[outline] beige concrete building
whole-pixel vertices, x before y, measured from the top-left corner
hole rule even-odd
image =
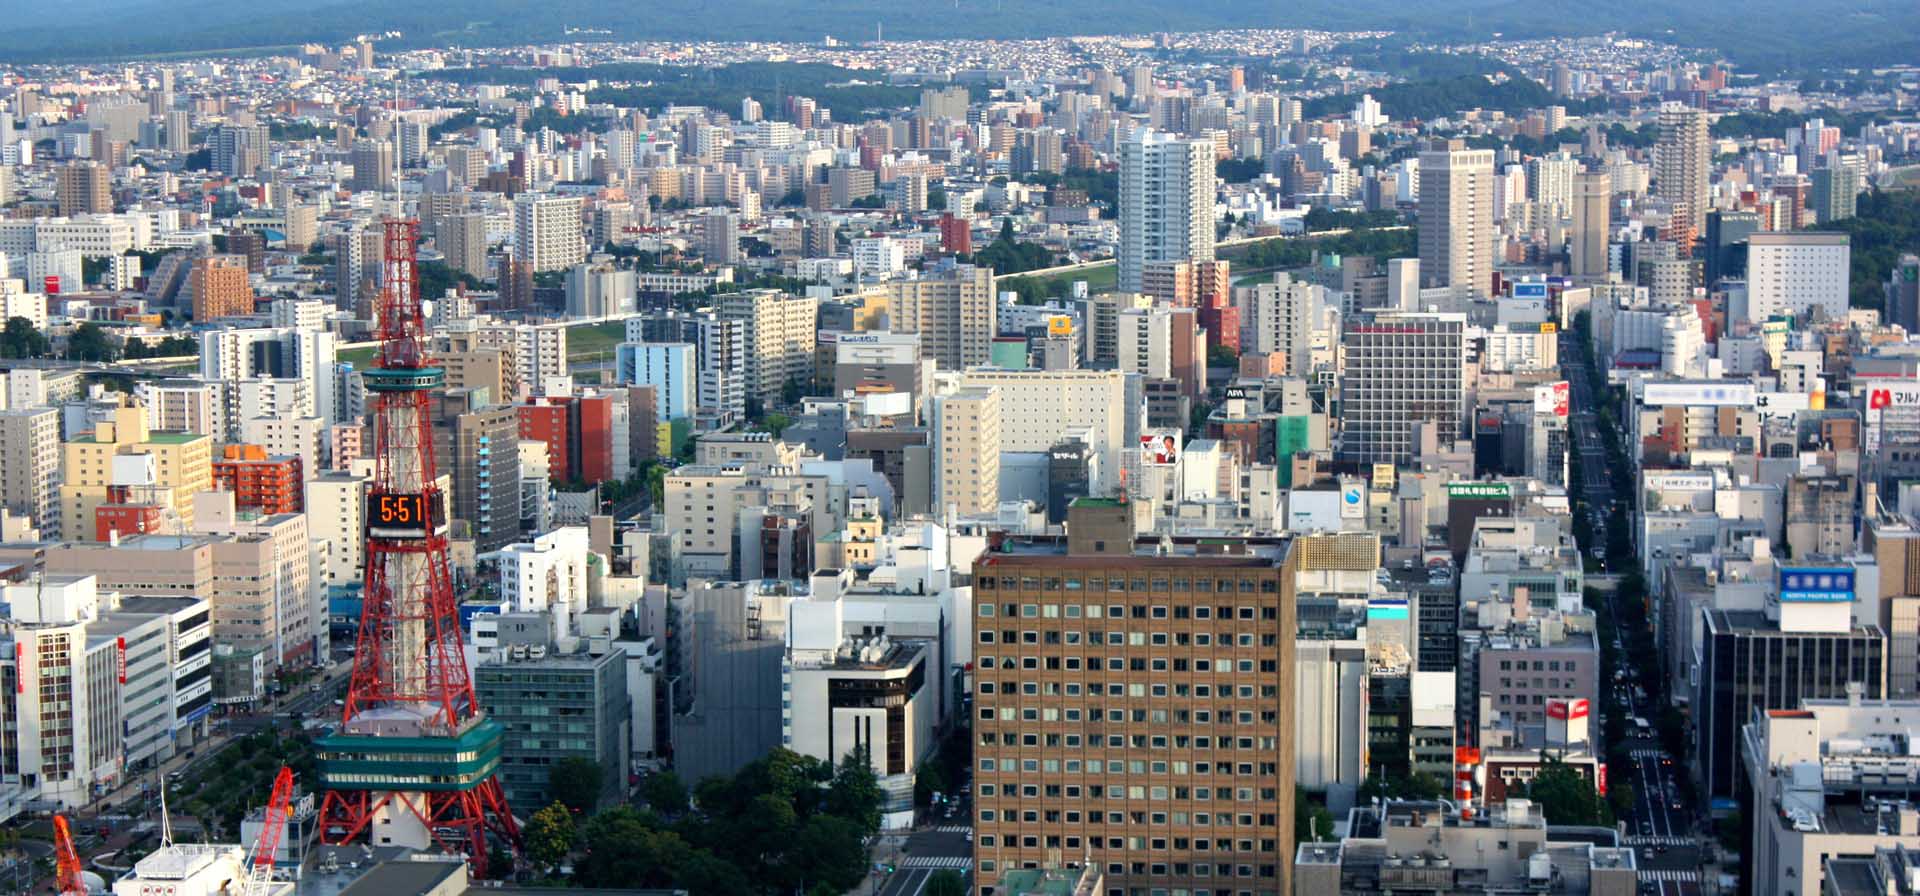
[[[934,361],[939,369],[956,371],[989,363],[992,339],[997,335],[995,279],[990,268],[961,265],[939,276],[915,280],[889,281],[885,286],[892,332],[920,334],[922,356]]]
[[[759,507],[795,516],[805,516],[814,533],[838,531],[845,521],[844,503],[836,504],[827,476],[801,474],[791,468],[779,467],[762,471],[736,465],[689,464],[676,469],[664,479],[664,500],[668,528],[677,539],[689,574],[723,578],[734,575],[737,537],[743,525],[742,513]]]
[[[779,401],[784,387],[790,380],[808,384],[812,378],[812,362],[817,332],[818,300],[769,289],[721,295],[715,299],[719,316],[743,321],[746,398],[767,405]]]
[[[207,435],[149,431],[144,409],[132,406],[115,409],[112,420],[98,424],[92,435],[63,444],[59,506],[64,536],[72,540],[93,539],[95,511],[109,501],[110,491],[125,489],[125,496],[134,501],[158,503],[171,509],[183,530],[192,528],[194,517],[193,495],[212,489],[212,439]]]
[[[1104,495],[1117,485],[1125,438],[1127,398],[1124,373],[1114,370],[1019,371],[980,369],[967,371],[953,379],[958,388],[993,387],[1000,395],[1000,452],[1044,452],[1067,436],[1084,436],[1100,457],[1091,494]]]
[[[967,388],[938,398],[934,402],[935,458],[935,507],[942,512],[949,511],[965,516],[993,514],[998,508],[1002,428],[1001,397],[996,388]]]
[[[58,509],[58,489],[60,470],[59,411],[43,407],[0,411],[0,507],[31,520],[45,538],[55,540],[62,536]]]
[[[1744,726],[1739,749],[1751,795],[1751,810],[1741,813],[1748,821],[1751,840],[1741,852],[1743,881],[1755,896],[1818,896],[1825,891],[1824,862],[1831,857],[1872,855],[1875,848],[1897,845],[1920,849],[1920,809],[1912,800],[1912,785],[1920,761],[1911,752],[1913,729],[1920,724],[1920,701],[1856,699],[1804,700],[1799,709],[1758,713]]]
[[[212,491],[198,498],[195,530],[214,537],[212,556],[214,581],[213,622],[216,642],[233,644],[241,651],[266,648],[269,666],[303,667],[314,663],[326,635],[324,589],[317,587],[312,578],[316,557],[305,514],[261,515],[235,512],[231,494]]]
[[[996,885],[1008,871],[1079,857],[1105,871],[1108,885],[1129,892],[1288,893],[1294,812],[1294,593],[1290,544],[1286,539],[1228,539],[1208,543],[1136,544],[1133,503],[1083,497],[1070,508],[1066,539],[1011,541],[974,561],[975,862],[981,886]]]
[[[322,586],[347,585],[362,581],[364,560],[364,501],[368,482],[367,477],[342,471],[334,471],[305,479],[304,509],[310,538],[329,543],[329,548],[318,570]]]
[[[439,222],[436,241],[448,264],[455,270],[483,279],[488,279],[487,260],[488,245],[486,216],[481,214],[456,214],[445,217]]]
[[[1458,302],[1489,294],[1495,257],[1495,229],[1493,219],[1493,152],[1489,150],[1439,149],[1420,153],[1418,244],[1421,288],[1450,288]]]

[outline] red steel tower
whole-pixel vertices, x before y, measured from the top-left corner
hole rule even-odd
[[[429,402],[431,392],[444,384],[444,371],[429,361],[415,265],[418,222],[392,219],[383,226],[384,285],[378,300],[379,359],[363,376],[373,400],[376,476],[366,495],[366,571],[354,664],[340,730],[318,743],[320,777],[325,788],[320,835],[325,842],[342,845],[367,834],[373,844],[466,853],[478,876],[484,876],[490,843],[517,849],[520,836],[497,777],[503,731],[477,704],[462,649],[462,632],[449,574],[446,499],[437,483]]]

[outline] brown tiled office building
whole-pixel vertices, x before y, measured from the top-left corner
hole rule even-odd
[[[1090,860],[1105,872],[1107,895],[1276,896],[1288,894],[1293,831],[1294,592],[1289,539],[1135,540],[1126,501],[1082,498],[1070,508],[1067,539],[999,539],[974,565],[976,664],[974,696],[976,863],[979,893],[991,894],[1006,871]]]

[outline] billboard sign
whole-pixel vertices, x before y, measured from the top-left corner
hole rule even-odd
[[[1157,430],[1141,434],[1139,443],[1142,466],[1168,467],[1176,465],[1179,458],[1179,435],[1172,430]]]
[[[1536,386],[1533,391],[1533,409],[1536,414],[1550,414],[1556,417],[1564,418],[1569,416],[1570,402],[1570,385],[1568,381],[1563,380]]]
[[[1779,574],[1779,598],[1782,603],[1848,603],[1854,599],[1854,569],[1846,567],[1781,567]]]
[[[1567,720],[1587,718],[1590,713],[1590,705],[1587,699],[1551,700],[1547,707],[1547,714],[1549,718]]]
[[[1071,317],[1064,315],[1051,315],[1047,320],[1047,332],[1050,337],[1066,337],[1072,335],[1073,330]]]
[[[1548,283],[1537,281],[1513,283],[1512,292],[1512,298],[1530,298],[1545,299],[1549,297],[1549,288]]]
[[[60,295],[62,286],[61,278],[57,275],[47,275],[43,281],[43,292],[49,296]]]
[[[1364,516],[1364,501],[1363,486],[1357,482],[1349,482],[1342,485],[1340,503],[1340,516],[1344,518],[1359,518]]]
[[[1690,406],[1751,407],[1756,403],[1756,388],[1750,383],[1727,382],[1699,383],[1650,383],[1643,385],[1642,404],[1649,406]]]
[[[1714,474],[1676,471],[1647,471],[1643,475],[1646,488],[1663,491],[1712,491],[1715,486]]]
[[[1455,482],[1447,484],[1446,488],[1449,499],[1511,499],[1511,486],[1504,482]]]
[[[1763,418],[1782,417],[1791,417],[1797,412],[1811,408],[1811,397],[1808,393],[1792,392],[1761,392],[1755,396],[1755,409]]]
[[[126,641],[124,637],[117,637],[116,642],[116,658],[118,683],[123,684],[127,683],[127,654]]]

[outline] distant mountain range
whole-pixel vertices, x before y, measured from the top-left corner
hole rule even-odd
[[[1292,3],[1233,0],[1044,0],[653,0],[619,3],[602,0],[414,0],[260,0],[239,4],[184,4],[174,0],[81,0],[40,4],[23,2],[8,11],[8,34],[0,39],[0,62],[125,58],[205,51],[265,51],[311,41],[337,43],[360,33],[403,31],[407,45],[498,45],[561,40],[567,27],[605,29],[619,39],[818,40],[828,35],[845,40],[870,39],[880,28],[889,39],[1006,38],[1095,33],[1136,33],[1244,27],[1303,27],[1342,30],[1389,29],[1424,38],[1455,40],[1617,32],[1720,50],[1748,67],[1790,71],[1820,65],[1871,65],[1920,60],[1920,3],[1907,0],[1723,0],[1692,4],[1649,0],[1430,0],[1412,4],[1396,0],[1302,0]]]

